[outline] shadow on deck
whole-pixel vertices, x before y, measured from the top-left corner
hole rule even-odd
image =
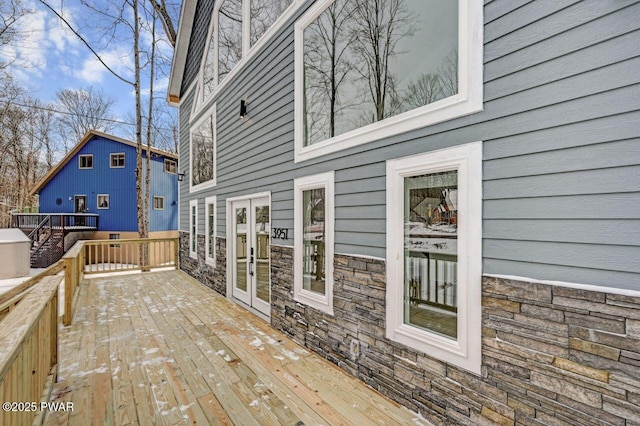
[[[75,315],[71,326],[60,328],[59,379],[53,388],[52,402],[73,402],[73,411],[49,412],[45,424],[116,424],[120,425],[183,424],[291,425],[344,424],[429,424],[414,413],[392,402],[325,360],[303,348],[265,322],[210,290],[181,271],[166,271],[86,280],[80,288]]]

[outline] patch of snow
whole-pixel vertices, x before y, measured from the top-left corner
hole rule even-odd
[[[180,408],[181,411],[185,411],[189,409],[190,407],[194,405],[194,403],[191,403],[187,405],[181,405]]]
[[[159,351],[159,348],[152,348],[144,351],[145,355],[150,355]]]
[[[282,350],[283,354],[293,361],[296,361],[300,359],[294,352],[287,350]]]
[[[257,407],[259,404],[259,400],[255,399],[257,400],[254,400],[248,405],[252,407]]]
[[[276,356],[278,355],[272,357],[281,361],[283,361],[285,358],[282,356]]]
[[[253,341],[250,342],[250,345],[256,347],[262,346],[263,342],[259,339],[261,338],[256,337]]]

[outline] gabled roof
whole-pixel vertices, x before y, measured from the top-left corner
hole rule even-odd
[[[100,137],[137,148],[137,144],[135,142],[95,130],[92,130],[87,132],[83,138],[74,146],[58,164],[54,167],[31,189],[30,194],[31,195],[38,193],[79,151],[85,145],[96,136]],[[150,150],[153,153],[177,160],[179,155],[151,147]],[[143,151],[147,150],[147,146],[143,146]]]
[[[196,8],[197,0],[184,0],[182,4],[178,28],[177,38],[171,68],[167,97],[168,103],[173,106],[177,106],[180,100],[182,82],[190,43]]]

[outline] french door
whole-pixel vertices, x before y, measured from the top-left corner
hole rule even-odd
[[[268,316],[270,315],[270,206],[268,197],[255,197],[231,202],[231,261],[232,293],[233,297],[262,313]]]

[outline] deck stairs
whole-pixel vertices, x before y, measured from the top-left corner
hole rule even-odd
[[[54,229],[51,225],[51,217],[47,215],[28,235],[31,241],[30,258],[30,264],[32,268],[45,268],[51,265],[60,259],[64,253],[64,231]]]

